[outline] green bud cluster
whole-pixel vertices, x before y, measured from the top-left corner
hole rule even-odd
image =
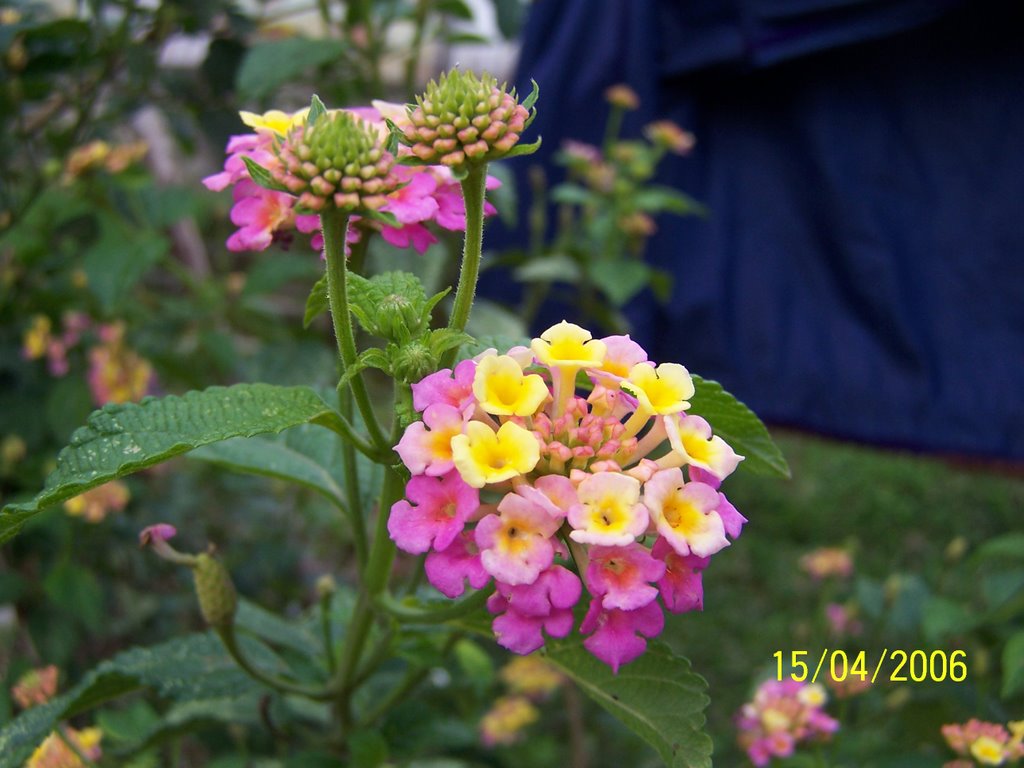
[[[518,103],[515,89],[507,93],[505,83],[499,87],[495,78],[487,74],[480,76],[468,71],[452,70],[429,82],[425,94],[416,97],[416,105],[409,110],[409,124],[403,128],[404,143],[408,144],[414,156],[426,163],[458,167],[470,162],[486,162],[506,156],[519,140],[521,134],[533,119],[529,108]]]
[[[386,195],[397,187],[398,181],[391,173],[395,157],[385,149],[383,140],[375,129],[351,113],[343,110],[323,112],[314,121],[292,128],[278,149],[280,167],[271,172],[275,182],[297,196],[301,205],[313,211],[320,211],[330,205],[350,213],[378,210],[386,201]]]

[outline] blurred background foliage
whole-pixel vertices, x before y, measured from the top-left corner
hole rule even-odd
[[[237,112],[303,106],[314,89],[330,106],[409,100],[429,76],[456,60],[507,71],[525,6],[519,1],[397,0],[297,3],[91,1],[73,4],[4,3],[0,16],[0,501],[17,501],[40,488],[57,452],[92,409],[106,401],[242,381],[330,385],[336,366],[323,321],[301,331],[305,295],[322,269],[313,250],[283,237],[263,254],[234,254],[225,248],[230,199],[204,190],[197,179],[219,168],[228,135],[241,132]],[[711,684],[709,723],[719,765],[741,764],[732,719],[759,679],[775,673],[773,653],[836,647],[877,657],[882,648],[966,650],[969,670],[966,683],[879,684],[829,710],[843,721],[840,738],[826,749],[830,766],[930,766],[948,755],[937,728],[973,716],[999,721],[1021,716],[1024,703],[1024,484],[1019,475],[787,434],[780,440],[794,473],[788,484],[740,473],[730,496],[752,521],[743,538],[707,575],[705,613],[677,617],[665,637]],[[56,664],[63,691],[103,657],[201,626],[186,579],[138,552],[137,530],[159,520],[178,526],[186,550],[218,544],[243,596],[289,618],[312,617],[320,576],[344,580],[352,558],[346,531],[316,495],[270,479],[239,476],[203,461],[179,460],[126,481],[119,496],[41,515],[0,552],[0,685],[7,692],[32,668]],[[700,203],[653,183],[664,149],[654,138],[620,140],[615,130],[604,147],[566,147],[559,158],[569,177],[549,191],[545,169],[532,170],[533,189],[497,189],[493,197],[506,224],[531,230],[530,247],[493,255],[527,286],[521,307],[481,303],[471,330],[482,336],[520,337],[550,292],[583,285],[580,318],[625,331],[619,308],[647,284],[665,299],[672,287],[641,258],[654,215],[701,213]],[[454,648],[441,649],[427,637],[401,653],[435,663],[422,693],[356,741],[354,764],[553,766],[657,765],[653,752],[565,682],[523,695],[500,673],[509,658],[469,630]],[[286,714],[281,703],[245,699],[237,715],[203,712],[155,735],[154,722],[172,702],[136,696],[100,713],[110,764],[159,765],[329,765],[303,748],[302,720],[317,713]],[[371,246],[375,267],[413,269],[432,291],[449,283],[457,241],[442,237],[423,257]],[[813,578],[800,558],[819,547],[838,547],[853,560],[850,574]],[[339,622],[352,603],[343,587],[328,602]],[[0,694],[0,725],[19,710],[13,698]],[[529,210],[531,221],[516,222],[516,209]]]

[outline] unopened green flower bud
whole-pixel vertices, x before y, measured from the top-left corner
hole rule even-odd
[[[529,108],[518,103],[515,91],[507,92],[505,83],[499,87],[495,78],[485,73],[479,77],[471,71],[451,70],[428,84],[425,93],[416,97],[416,106],[409,111],[409,124],[403,128],[404,139],[414,155],[424,162],[458,168],[470,163],[483,163],[503,157],[513,148],[532,119]]]
[[[438,365],[438,360],[428,346],[418,341],[414,341],[400,348],[395,355],[392,361],[393,373],[401,382],[416,382],[437,369]]]
[[[202,615],[208,625],[215,628],[230,625],[233,621],[237,606],[237,594],[227,570],[221,562],[207,553],[197,555],[193,568],[194,584]]]
[[[317,579],[315,587],[317,596],[322,599],[332,596],[337,590],[337,584],[333,576],[329,574],[324,574]]]
[[[409,297],[398,293],[393,293],[385,296],[379,305],[375,318],[382,337],[394,341],[398,341],[417,336],[424,322],[422,314]]]

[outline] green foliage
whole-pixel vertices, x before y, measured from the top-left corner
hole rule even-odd
[[[246,384],[189,393],[182,397],[150,398],[136,404],[111,405],[93,413],[84,427],[75,432],[69,445],[58,456],[57,467],[48,478],[44,490],[30,502],[8,505],[0,515],[0,542],[14,536],[25,521],[47,507],[114,479],[153,465],[201,446],[235,437],[275,432],[305,423],[332,424],[335,414],[313,390],[303,387],[278,387],[262,384]]]
[[[297,37],[259,43],[250,48],[243,59],[237,75],[237,86],[243,98],[260,99],[273,93],[280,87],[313,69],[336,62],[346,51],[347,45],[339,40]]]
[[[714,427],[714,431],[733,447],[736,452],[746,457],[740,466],[756,473],[788,478],[791,474],[787,462],[761,421],[749,408],[723,389],[719,383],[693,376],[696,393],[693,397],[691,408],[686,412],[706,418]]]
[[[544,656],[562,671],[589,696],[657,750],[665,764],[674,768],[711,768],[712,741],[704,731],[705,717],[703,713],[709,702],[706,682],[691,671],[690,661],[674,654],[662,643],[650,643],[642,656],[622,668],[617,675],[586,651],[580,641],[563,641],[549,644]]]
[[[101,664],[65,693],[45,704],[31,709],[0,730],[0,768],[20,768],[32,751],[55,727],[58,722],[90,710],[103,703],[144,688],[150,688],[161,697],[175,701],[197,703],[216,699],[221,707],[260,689],[234,663],[213,634],[184,636],[151,648],[139,648],[128,650]],[[274,663],[274,657],[266,647],[250,639],[246,644],[247,651],[267,665]],[[208,716],[211,705],[200,705],[206,707]]]

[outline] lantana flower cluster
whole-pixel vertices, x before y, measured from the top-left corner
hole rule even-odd
[[[823,687],[815,683],[798,682],[791,679],[780,681],[769,679],[759,686],[752,700],[742,707],[737,717],[738,742],[755,766],[767,766],[774,757],[783,758],[791,756],[800,743],[827,740],[839,729],[839,722],[825,713],[824,706],[828,699]]]
[[[945,763],[944,768],[974,768],[978,765],[985,766],[1014,765],[1024,757],[1024,720],[1009,722],[1007,728],[1001,724],[986,722],[973,718],[966,723],[944,725],[941,730],[948,745],[963,758]]]
[[[265,188],[252,181],[243,158],[248,158],[274,174],[283,170],[280,150],[286,136],[302,134],[309,110],[305,109],[291,114],[275,110],[260,115],[248,112],[240,113],[241,119],[254,132],[230,137],[227,147],[227,157],[222,171],[202,180],[206,187],[215,191],[232,187],[234,203],[229,217],[238,230],[228,238],[227,247],[233,251],[263,251],[276,241],[287,242],[293,232],[312,233],[311,246],[318,250],[322,247],[318,215],[311,209],[303,211],[299,196]],[[387,154],[387,181],[380,210],[395,215],[397,226],[354,217],[348,235],[350,242],[358,242],[364,228],[379,230],[384,240],[395,247],[412,248],[421,254],[439,238],[426,226],[430,223],[448,231],[462,231],[465,226],[465,209],[460,186],[449,168],[440,165],[412,167],[394,164],[394,158]],[[344,109],[375,129],[381,142],[385,142],[389,130],[385,118],[402,127],[410,124],[405,106],[374,100],[373,106]],[[495,177],[487,177],[487,189],[494,189],[501,185]],[[493,215],[497,210],[489,203],[485,203],[485,215]],[[399,146],[399,156],[412,152],[407,147]]]
[[[746,520],[718,489],[742,458],[699,416],[686,414],[696,389],[683,365],[651,362],[646,352],[626,335],[597,339],[577,325],[562,321],[525,346],[500,354],[493,351],[430,375],[413,386],[413,406],[423,419],[408,426],[396,450],[411,474],[405,497],[392,506],[388,531],[400,550],[424,555],[428,581],[449,598],[463,594],[466,583],[480,590],[493,579],[496,589],[487,602],[498,644],[525,655],[544,645],[544,636],[565,637],[575,628],[574,610],[586,591],[590,601],[580,627],[586,649],[615,669],[639,656],[664,627],[663,609],[680,612],[703,608],[702,573],[712,556],[736,538]],[[585,378],[589,391],[577,392],[577,378]]]

